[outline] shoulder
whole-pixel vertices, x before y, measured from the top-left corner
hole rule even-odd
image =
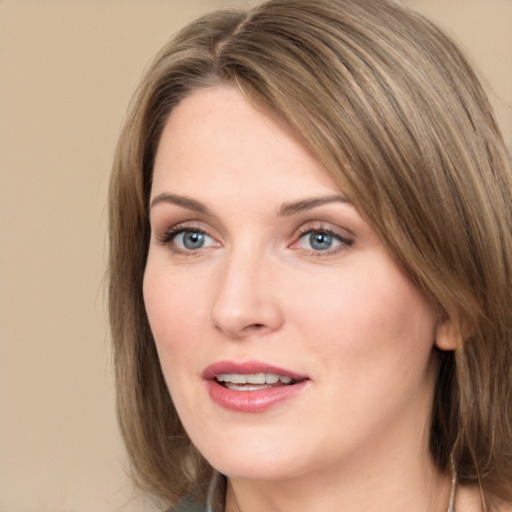
[[[455,510],[458,512],[484,512],[484,509],[482,505],[481,493],[479,487],[475,484],[470,486],[460,486],[457,491]],[[498,503],[488,512],[512,512],[512,503]]]
[[[501,505],[496,508],[495,512],[512,512],[512,505],[511,503],[507,503]]]
[[[512,512],[512,503],[504,503],[500,505],[499,504],[497,509],[496,507],[496,512]]]
[[[484,512],[484,507],[483,509],[480,488],[476,485],[462,485],[458,487],[456,495],[455,510],[458,512]]]

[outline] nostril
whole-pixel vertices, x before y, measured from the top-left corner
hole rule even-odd
[[[256,323],[252,324],[249,324],[242,330],[246,332],[254,330],[261,330],[265,328],[265,324],[261,323]]]

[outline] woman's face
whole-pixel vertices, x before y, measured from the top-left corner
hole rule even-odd
[[[221,86],[194,92],[174,109],[165,127],[157,152],[151,196],[150,222],[152,231],[144,283],[144,298],[165,379],[187,433],[208,461],[221,472],[232,477],[273,480],[326,472],[355,470],[361,464],[425,453],[436,367],[432,351],[436,334],[436,314],[395,263],[374,231],[363,219],[316,160],[288,130],[268,116],[252,107],[235,87]]]

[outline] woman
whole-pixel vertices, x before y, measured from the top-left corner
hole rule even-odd
[[[431,23],[395,3],[382,0],[272,0],[247,11],[214,13],[191,24],[166,45],[147,71],[120,138],[111,184],[110,311],[115,352],[120,423],[138,483],[173,508],[185,496],[216,510],[252,512],[292,510],[443,511],[509,510],[512,499],[512,278],[512,184],[508,157],[483,90],[459,49]]]

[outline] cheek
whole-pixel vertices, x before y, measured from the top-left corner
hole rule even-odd
[[[184,283],[172,276],[169,271],[161,270],[149,260],[144,277],[143,290],[145,307],[159,356],[165,369],[167,364],[176,363],[189,358],[189,352],[193,347],[193,339],[199,339],[199,324],[198,320],[200,305],[197,300],[198,295],[196,286],[189,280]]]
[[[202,336],[199,318],[201,306],[197,299],[199,295],[197,285],[189,279],[185,281],[170,273],[168,265],[158,266],[149,259],[144,278],[143,289],[145,306],[163,374],[169,391],[176,408],[180,411],[180,417],[193,418],[201,408],[197,403],[198,391],[197,384],[200,380],[197,359]]]
[[[295,280],[296,290],[291,292],[290,308],[294,308],[299,331],[306,333],[318,352],[324,354],[343,371],[351,368],[357,376],[361,375],[360,368],[368,368],[373,364],[374,371],[391,372],[399,369],[402,373],[408,366],[413,371],[421,370],[421,365],[426,365],[434,343],[435,315],[432,309],[414,286],[393,263],[377,265],[366,264],[361,272],[354,268],[346,270],[338,280],[332,274],[324,279],[316,279],[313,286],[309,282],[309,293],[299,292],[299,288],[304,288],[305,283]]]

